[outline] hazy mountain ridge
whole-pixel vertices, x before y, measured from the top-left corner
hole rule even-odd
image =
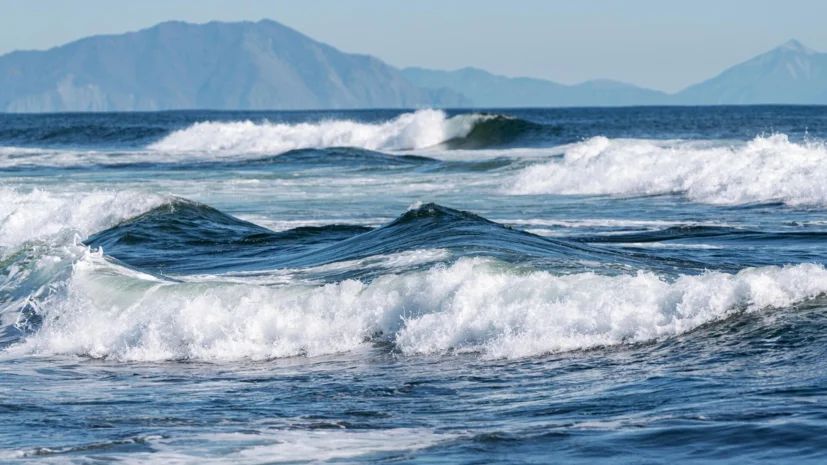
[[[712,78],[691,86],[675,94],[669,94],[611,80],[594,80],[575,85],[566,85],[539,79],[505,77],[474,68],[465,68],[454,71],[440,71],[413,67],[402,69],[403,74],[413,83],[425,87],[446,87],[465,93],[478,107],[611,106],[644,105],[727,105],[750,104],[827,104],[827,54],[814,51],[794,39],[775,49],[732,67]]]
[[[430,88],[445,87],[460,91],[480,107],[600,106],[645,105],[665,104],[669,96],[662,92],[642,88],[629,84],[606,80],[589,81],[577,85],[569,86],[546,80],[521,77],[513,78],[497,75],[475,68],[465,68],[455,71],[439,71],[413,67],[402,69],[404,76],[417,85]]]
[[[713,78],[689,87],[676,95],[676,103],[685,104],[769,104],[776,103],[799,104],[827,104],[827,54],[814,51],[794,39],[774,49],[728,69]]]
[[[199,25],[177,22],[167,22],[140,31],[117,35],[89,37],[45,51],[14,52],[0,57],[0,109],[11,112],[106,111],[157,110],[201,108],[230,109],[406,108],[424,106],[465,106],[471,103],[461,95],[448,89],[423,89],[412,84],[397,70],[370,56],[344,53],[272,21],[265,20],[255,23],[227,23],[215,22]]]
[[[443,71],[412,67],[399,70],[372,56],[342,52],[271,20],[254,22],[193,24],[173,21],[135,32],[90,37],[44,51],[19,51],[0,56],[0,112],[125,111],[188,109],[332,109],[446,107],[542,107],[591,106],[758,104],[827,104],[827,54],[817,52],[793,40],[673,95],[611,80],[594,80],[570,86],[543,79],[499,76],[477,68]]]

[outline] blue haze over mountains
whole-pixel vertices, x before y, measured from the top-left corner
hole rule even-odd
[[[542,79],[504,77],[471,67],[449,72],[412,67],[399,70],[372,56],[344,53],[269,19],[257,22],[191,24],[180,22],[166,22],[144,30],[117,35],[90,37],[44,51],[19,51],[0,56],[0,112],[141,111],[181,109],[350,109],[359,108],[620,106],[635,105],[800,104],[827,104],[827,54],[816,52],[794,40],[750,60],[727,69],[719,75],[672,95],[610,80],[597,80],[569,86]]]

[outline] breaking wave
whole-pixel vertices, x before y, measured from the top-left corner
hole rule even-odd
[[[72,354],[128,360],[216,359],[263,359],[301,355],[313,356],[351,350],[370,342],[387,341],[404,354],[475,352],[494,358],[511,358],[653,340],[678,335],[739,312],[786,307],[827,292],[827,270],[817,265],[756,268],[733,274],[711,272],[698,276],[681,276],[673,281],[645,271],[634,275],[609,276],[587,273],[560,276],[541,271],[525,272],[487,258],[466,259],[414,273],[384,275],[368,283],[353,279],[322,286],[295,285],[274,287],[216,282],[174,283],[123,268],[89,252],[75,264],[65,292],[41,304],[39,316],[42,320],[39,330],[10,350],[41,354]]]
[[[0,343],[13,353],[78,355],[123,360],[179,360],[266,359],[301,355],[312,356],[341,352],[376,343],[388,344],[404,355],[474,352],[493,358],[512,358],[656,340],[682,334],[738,313],[788,307],[827,292],[827,270],[818,264],[748,268],[736,273],[709,271],[698,274],[672,274],[625,265],[602,274],[594,263],[565,273],[531,266],[533,257],[558,263],[576,257],[617,262],[623,255],[543,238],[507,228],[477,216],[432,204],[416,205],[393,222],[376,229],[341,226],[298,229],[276,233],[232,217],[207,206],[186,201],[97,194],[70,200],[53,193],[6,191],[20,205],[42,199],[54,216],[51,220],[20,216],[33,238],[51,231],[72,231],[56,224],[89,230],[116,222],[134,211],[147,211],[87,240],[104,248],[95,249],[71,240],[20,250],[2,263],[3,291],[0,295]],[[237,270],[236,263],[262,263],[264,272]],[[88,224],[62,212],[85,211]],[[166,276],[164,270],[177,268],[182,274]],[[124,262],[103,253],[108,249]],[[522,260],[508,261],[516,253]]]
[[[821,142],[793,143],[783,133],[768,137],[757,137],[744,144],[724,147],[685,143],[613,139],[598,137],[564,148],[562,157],[522,169],[517,176],[506,183],[505,192],[516,195],[545,194],[576,195],[641,195],[682,194],[691,200],[704,203],[726,205],[779,202],[789,205],[827,206],[827,147]]]
[[[11,250],[29,241],[47,238],[63,231],[77,233],[80,240],[100,230],[108,228],[164,203],[168,200],[162,196],[130,191],[52,192],[36,189],[29,189],[0,186],[0,257],[4,251]]]
[[[176,131],[150,146],[151,149],[170,152],[185,151],[267,153],[278,153],[307,148],[349,147],[373,150],[401,150],[431,147],[450,140],[465,137],[474,129],[475,124],[489,116],[478,114],[465,114],[449,117],[441,110],[420,110],[413,113],[406,113],[386,122],[373,124],[344,120],[337,120],[298,124],[239,122],[200,122],[182,130]]]
[[[431,148],[439,146],[450,149],[476,149],[508,146],[517,142],[529,142],[533,139],[556,134],[560,128],[541,125],[502,115],[478,113],[461,114],[449,117],[445,112],[438,110],[419,110],[413,113],[406,113],[384,123],[364,123],[347,120],[336,120],[296,124],[240,122],[202,122],[172,133],[148,147],[153,150],[168,152],[195,151],[206,152],[253,153],[277,154],[294,150],[344,147],[391,151]]]

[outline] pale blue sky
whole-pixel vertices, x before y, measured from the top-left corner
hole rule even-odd
[[[504,75],[541,77],[564,83],[574,83],[596,78],[611,78],[671,92],[714,75],[725,68],[795,38],[816,50],[827,51],[827,0],[684,0],[496,0],[344,0],[115,0],[0,0],[0,54],[19,49],[44,49],[89,35],[137,30],[165,20],[176,19],[194,22],[274,19],[344,51],[372,54],[398,67],[414,65],[443,69],[475,66]]]

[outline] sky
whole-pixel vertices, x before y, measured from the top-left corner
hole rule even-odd
[[[590,79],[614,79],[671,93],[713,76],[728,67],[769,50],[794,37],[815,50],[827,51],[827,28],[822,25],[827,14],[827,0],[699,0],[687,1],[641,0],[346,0],[135,0],[131,1],[93,0],[0,0],[0,54],[23,49],[45,49],[90,35],[119,33],[141,29],[169,19],[195,22],[273,19],[344,51],[374,55],[397,67],[414,66],[450,70],[471,66],[509,76],[530,76],[572,85]]]

